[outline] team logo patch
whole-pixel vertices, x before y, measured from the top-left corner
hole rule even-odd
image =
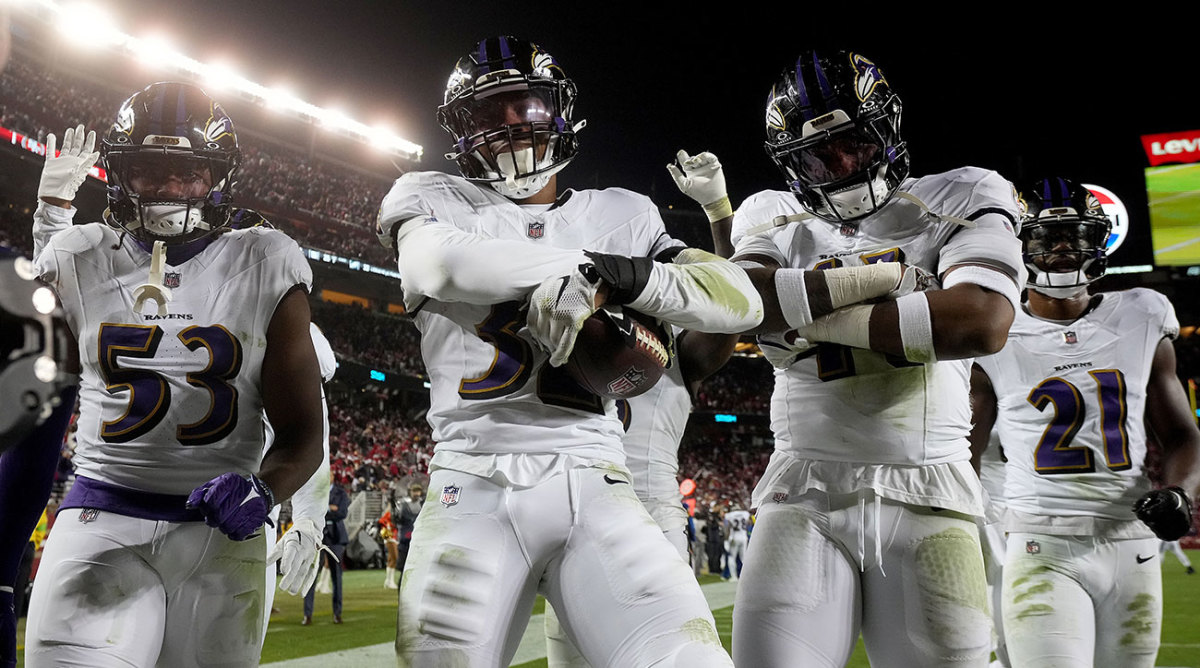
[[[1073,331],[1068,331],[1063,333],[1063,337],[1064,343],[1069,344],[1074,344],[1078,343],[1078,339],[1076,333]]]
[[[787,501],[790,495],[786,492],[775,492],[772,497],[772,500],[776,503],[782,503]]]
[[[460,498],[461,488],[460,486],[450,485],[445,485],[441,493],[440,501],[445,507],[449,507],[458,503]]]
[[[544,235],[544,222],[529,222],[527,230],[527,236],[532,239],[542,238]]]
[[[178,272],[164,272],[163,285],[168,288],[178,288],[180,285],[181,274]]]
[[[78,521],[85,524],[95,521],[98,517],[100,510],[95,508],[83,508],[79,514]]]
[[[866,100],[880,83],[886,83],[879,69],[872,61],[857,53],[851,55],[851,64],[856,69],[855,86],[856,95],[860,101]]]
[[[626,394],[632,391],[644,382],[646,375],[644,371],[636,367],[630,367],[621,377],[608,384],[608,389],[611,394]]]
[[[1040,545],[1037,541],[1033,540],[1028,540],[1026,546],[1026,552],[1029,554],[1040,554],[1041,549]]]

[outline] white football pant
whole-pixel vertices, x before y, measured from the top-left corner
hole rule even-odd
[[[960,514],[901,504],[870,495],[849,494],[831,495],[814,490],[804,495],[758,508],[756,528],[736,596],[733,619],[733,652],[736,665],[757,668],[804,666],[842,668],[851,655],[861,631],[872,666],[915,668],[987,666],[992,637],[982,554],[977,527],[972,519]]]
[[[430,499],[418,518],[401,587],[397,645],[399,665],[421,668],[450,665],[466,668],[508,666],[529,620],[535,594],[542,593],[557,612],[561,625],[590,665],[602,668],[733,666],[716,633],[714,621],[697,582],[635,495],[626,475],[599,468],[576,468],[530,488],[510,488],[476,476],[445,469],[432,473]]]
[[[1099,668],[1153,668],[1160,641],[1162,613],[1162,591],[1157,539],[1108,540],[1086,537],[1009,533],[1003,581],[1003,613],[1008,654],[1014,667]]]
[[[26,665],[32,668],[47,666],[111,667],[152,666],[179,668],[210,666],[256,666],[259,661],[263,619],[265,544],[262,534],[239,543],[201,522],[172,523],[134,518],[102,511],[86,522],[80,521],[81,509],[62,510],[47,541],[32,597],[26,637]]]
[[[552,606],[547,604],[544,611],[544,629],[547,647],[547,668],[590,668],[566,634]],[[675,548],[684,562],[688,562],[687,512],[680,503],[648,501],[644,503],[648,512],[662,530],[662,534]]]

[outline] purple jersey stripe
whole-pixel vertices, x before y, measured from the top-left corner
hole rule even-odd
[[[125,516],[158,521],[179,522],[204,521],[202,511],[186,508],[187,496],[161,494],[130,489],[77,475],[76,480],[60,507],[60,511],[70,508],[85,508],[111,512]]]

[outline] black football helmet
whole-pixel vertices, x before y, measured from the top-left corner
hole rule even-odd
[[[806,209],[822,219],[845,225],[881,209],[909,174],[908,150],[900,135],[901,104],[876,64],[860,54],[844,51],[821,53],[809,50],[801,54],[793,67],[786,69],[771,89],[766,106],[766,150]]]
[[[146,244],[161,240],[168,244],[186,243],[205,236],[228,224],[234,175],[240,163],[241,155],[232,121],[222,108],[199,88],[187,83],[161,82],[150,85],[123,102],[115,121],[102,138],[101,152],[108,174],[108,211],[105,218]]]
[[[1064,298],[1077,295],[1085,291],[1087,285],[1104,275],[1107,265],[1106,245],[1111,229],[1111,221],[1103,212],[1098,198],[1082,184],[1060,177],[1051,177],[1034,182],[1019,192],[1020,224],[1018,235],[1022,243],[1024,261],[1029,272],[1028,287],[1051,297]]]
[[[448,81],[443,104],[438,110],[438,121],[456,142],[446,157],[456,161],[463,176],[471,181],[488,184],[506,197],[519,200],[530,197],[545,187],[551,176],[567,165],[577,153],[576,132],[586,124],[571,121],[577,89],[553,57],[536,44],[509,36],[481,40],[471,53],[459,59]]]

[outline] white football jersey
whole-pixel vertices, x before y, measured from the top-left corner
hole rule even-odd
[[[484,305],[428,299],[406,292],[405,299],[421,333],[422,353],[431,384],[431,405],[428,415],[438,453],[503,454],[566,454],[620,464],[625,461],[620,442],[624,432],[613,401],[601,399],[583,389],[561,368],[552,368],[524,326],[524,300]],[[437,172],[410,172],[397,180],[381,206],[381,220],[404,220],[432,216],[439,223],[485,238],[521,241],[529,245],[651,257],[681,244],[668,236],[655,206],[648,198],[622,189],[565,191],[554,205],[518,205],[488,188],[481,188],[459,177]],[[545,268],[528,267],[517,258],[499,256],[488,270],[496,283],[535,286],[547,277]]]
[[[627,467],[632,474],[634,489],[640,500],[671,502],[678,505],[681,500],[678,478],[678,451],[692,406],[690,395],[684,383],[680,363],[677,358],[654,386],[642,395],[618,402],[619,416],[628,425],[623,441]]]
[[[188,494],[195,487],[227,471],[248,475],[257,470],[263,447],[261,375],[268,326],[279,302],[294,286],[311,287],[311,271],[297,244],[281,232],[261,227],[219,234],[207,249],[179,266],[165,266],[165,283],[173,293],[166,316],[157,315],[156,303],[149,303],[142,314],[134,311],[133,289],[147,281],[151,257],[130,239],[119,242],[120,232],[100,223],[73,227],[54,234],[36,260],[39,273],[60,293],[71,329],[78,338],[82,367],[78,440],[74,461],[79,474],[129,488],[165,494]]]
[[[734,510],[727,512],[724,518],[724,523],[726,527],[728,538],[732,540],[738,537],[743,537],[747,536],[751,526],[751,516],[748,510]]]
[[[793,345],[781,336],[763,337],[763,347],[777,367],[771,413],[777,451],[786,451],[798,458],[871,464],[923,465],[970,460],[966,437],[970,430],[969,380],[970,360],[917,364],[869,350],[828,343]],[[797,198],[791,192],[765,191],[750,197],[737,212],[733,228],[741,232],[737,248],[738,256],[765,255],[786,267],[813,270],[885,261],[901,261],[940,275],[953,265],[972,261],[1004,270],[1021,266],[1020,247],[1008,222],[1016,215],[1016,202],[1011,184],[993,172],[970,167],[904,182],[900,189],[920,199],[932,213],[973,221],[973,227],[935,216],[910,201],[895,196],[883,209],[844,231],[836,224],[812,218],[757,234],[743,232],[775,218],[804,212]]]
[[[1097,518],[1101,520],[1134,520],[1133,505],[1151,486],[1145,473],[1146,433],[1143,416],[1153,356],[1163,337],[1174,338],[1180,329],[1173,308],[1162,294],[1137,287],[1128,291],[1097,294],[1089,311],[1072,323],[1058,323],[1037,318],[1019,310],[1003,351],[976,361],[989,377],[997,398],[997,425],[1007,458],[1005,495],[1010,513],[1009,531],[1034,530],[1049,533],[1071,533],[1091,524],[1088,520],[1074,521],[1070,518]],[[1013,512],[1030,516],[1036,527],[1014,524]],[[1056,528],[1040,526],[1039,517]]]

